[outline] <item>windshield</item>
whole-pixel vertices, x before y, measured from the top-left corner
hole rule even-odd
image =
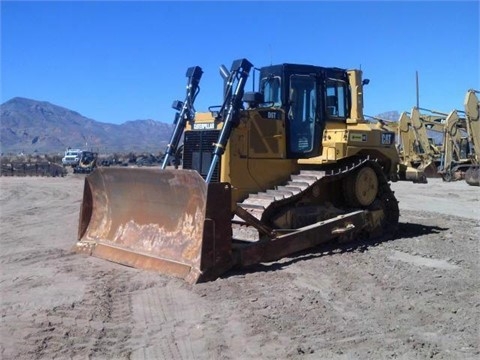
[[[263,93],[265,106],[282,107],[281,94],[281,78],[277,76],[271,76],[262,79],[261,84],[261,92]]]

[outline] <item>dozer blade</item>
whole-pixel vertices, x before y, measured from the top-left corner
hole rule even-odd
[[[194,283],[214,279],[233,265],[231,256],[230,185],[223,183],[207,184],[195,170],[167,170],[147,168],[99,168],[85,178],[84,193],[80,212],[78,240],[75,251],[84,252],[94,256],[137,268],[152,270],[183,278],[190,283]]]

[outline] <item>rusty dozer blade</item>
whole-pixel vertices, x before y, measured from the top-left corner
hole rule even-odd
[[[233,266],[231,251],[232,246],[230,200],[230,185],[223,183],[207,184],[196,171],[146,168],[99,168],[85,178],[84,193],[80,213],[78,239],[75,249],[97,257],[137,268],[152,270],[184,278],[189,284],[213,279]]]

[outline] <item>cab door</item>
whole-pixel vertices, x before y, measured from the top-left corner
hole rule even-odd
[[[319,88],[317,78],[314,74],[294,74],[289,75],[289,91],[287,109],[287,144],[288,154],[290,158],[306,158],[319,155],[321,149],[321,136],[323,129],[323,123],[321,119]]]

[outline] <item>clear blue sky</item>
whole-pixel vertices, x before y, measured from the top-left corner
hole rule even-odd
[[[97,121],[117,123],[138,119],[152,119],[165,122],[173,121],[174,111],[171,107],[173,100],[185,98],[186,68],[197,65],[205,70],[195,108],[200,111],[221,103],[222,81],[217,68],[223,63],[229,68],[233,60],[246,57],[257,67],[284,62],[363,69],[365,77],[372,80],[365,90],[365,114],[374,115],[391,110],[408,111],[416,104],[415,71],[419,71],[420,91],[420,106],[447,112],[455,108],[462,109],[465,92],[472,87],[480,90],[479,62],[479,1],[398,1],[345,2],[341,1],[246,1],[242,2],[166,1],[126,2],[122,1],[62,2],[37,2],[1,1],[1,103],[17,96],[50,102],[76,111]]]

